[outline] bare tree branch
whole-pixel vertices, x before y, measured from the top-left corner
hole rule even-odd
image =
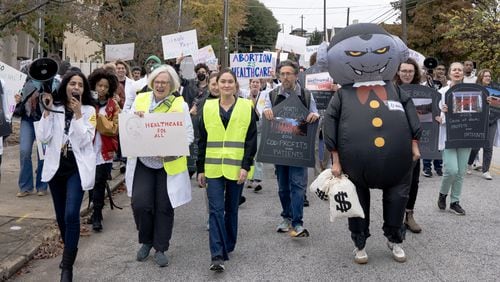
[[[48,0],[38,4],[30,9],[23,12],[21,12],[11,17],[11,18],[0,24],[0,31],[13,22],[18,21],[23,17],[29,14],[34,12],[39,9],[53,2],[54,2],[58,4],[63,4],[73,2],[76,0],[70,0],[66,1],[60,0],[62,1]]]

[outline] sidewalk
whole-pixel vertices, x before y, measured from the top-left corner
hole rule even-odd
[[[19,159],[19,145],[5,147],[1,166],[2,176],[0,187],[1,194],[0,199],[0,281],[6,280],[32,258],[44,240],[53,236],[58,236],[58,233],[54,234],[53,229],[48,227],[53,225],[55,221],[55,214],[53,208],[52,200],[50,193],[44,196],[38,196],[34,194],[21,198],[15,197],[18,191]],[[119,170],[112,170],[113,180],[109,183],[112,190],[116,189],[124,180],[124,175],[119,173]],[[81,213],[85,215],[88,202],[88,193],[86,193],[82,204]],[[33,162],[35,166],[36,169],[36,162]]]

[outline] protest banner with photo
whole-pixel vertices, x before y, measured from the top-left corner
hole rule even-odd
[[[489,93],[489,96],[491,96],[490,109],[490,117],[492,121],[496,121],[496,120],[500,119],[500,89],[495,88],[491,87],[486,87]]]
[[[26,80],[27,75],[4,63],[0,61],[0,79],[2,79],[4,83],[3,85],[3,91],[6,99],[7,105],[7,110],[6,115],[7,119],[11,119],[13,113],[15,109],[16,104],[15,99],[15,94],[21,91]]]
[[[308,62],[309,64],[311,55],[318,51],[318,49],[320,45],[313,45],[309,46],[306,46],[305,56],[304,61]]]
[[[231,70],[235,73],[238,78],[271,78],[272,62],[272,53],[234,53],[230,55],[230,66]]]
[[[487,144],[487,138],[489,119],[489,106],[486,100],[489,92],[483,87],[476,84],[462,83],[452,87],[446,92],[445,99],[448,110],[446,114],[446,129],[447,139],[445,145],[446,148],[481,148]]]
[[[439,116],[440,112],[439,105],[439,101],[441,97],[441,94],[433,88],[415,84],[405,84],[400,87],[411,97],[416,108],[418,117],[419,117],[422,133],[419,142],[419,147],[422,159],[441,159],[443,154],[438,150],[439,132],[439,124],[434,117]]]
[[[265,118],[262,119],[262,133],[261,140],[256,159],[260,162],[301,167],[315,167],[315,162],[314,152],[316,133],[319,122],[311,123],[307,123],[306,118],[310,111],[302,104],[297,95],[292,95],[274,107],[273,106],[274,119],[270,121]]]
[[[310,91],[313,96],[315,100],[316,104],[318,110],[322,110],[326,109],[330,101],[334,94],[334,92],[332,89],[333,80],[330,76],[328,72],[322,72],[316,73],[305,74],[305,88]]]
[[[143,118],[131,113],[121,113],[119,116],[119,122],[120,142],[123,155],[129,157],[169,156],[189,156],[189,145],[187,141],[187,134],[185,126],[184,117],[184,113],[165,113],[145,114]]]
[[[184,56],[192,55],[198,52],[198,46],[197,35],[196,30],[192,30],[168,35],[161,36],[162,43],[162,47],[165,60],[179,57]]]
[[[293,52],[297,54],[302,54],[302,55],[306,54],[306,48],[307,38],[303,37],[286,34],[279,32],[277,38],[276,45],[276,49],[280,49],[286,51]]]
[[[134,59],[135,43],[128,43],[126,44],[121,44],[105,45],[105,61],[108,62],[112,61],[121,60],[125,61],[132,60]]]

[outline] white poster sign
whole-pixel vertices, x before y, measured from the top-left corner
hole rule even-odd
[[[109,62],[111,61],[122,60],[124,61],[133,60],[134,58],[135,43],[126,43],[128,44],[123,44],[105,45],[105,61]]]
[[[330,76],[328,72],[321,72],[323,73],[308,74],[305,79],[306,79],[305,85],[306,89],[310,90],[311,91],[332,91],[332,88],[333,80]]]
[[[306,46],[306,52],[304,57],[304,61],[309,62],[311,55],[318,51],[318,49],[320,45],[313,45],[309,46]]]
[[[119,116],[119,122],[120,142],[123,155],[129,157],[169,156],[185,156],[189,155],[189,147],[183,113],[165,113],[145,114],[143,118],[131,113],[121,113]]]
[[[231,70],[235,73],[238,78],[268,78],[272,77],[271,73],[272,67],[272,54],[268,53],[235,53],[230,55],[230,64]]]
[[[418,52],[414,50],[410,49],[408,49],[409,51],[409,57],[415,60],[419,66],[423,67],[424,65],[423,63],[425,59],[425,56]]]
[[[278,33],[278,35],[276,45],[276,49],[281,49],[287,51],[293,52],[297,54],[302,54],[303,56],[306,52],[306,48],[307,38],[298,36],[290,35],[282,33]]]
[[[198,50],[198,46],[197,35],[196,30],[192,30],[184,32],[161,36],[162,41],[162,45],[164,57],[165,60],[173,58],[177,58],[181,56],[194,55]]]
[[[277,52],[263,51],[263,53],[268,53],[272,54],[272,67],[274,71],[276,69],[277,57]],[[284,52],[281,52],[279,58],[280,56],[279,60],[280,62],[288,59],[288,53]]]
[[[0,77],[4,83],[2,84],[4,93],[7,103],[7,110],[6,114],[8,119],[10,119],[15,109],[16,104],[15,99],[15,94],[20,93],[26,80],[27,75],[4,63],[0,61]]]
[[[211,60],[217,59],[215,55],[215,53],[211,45],[209,45],[197,50],[198,51],[193,54],[192,53],[193,60],[195,64],[202,63],[208,64],[206,63],[209,61],[213,61]]]

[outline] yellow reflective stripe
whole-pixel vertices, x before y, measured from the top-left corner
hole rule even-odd
[[[221,141],[223,142],[215,141],[209,141],[211,142],[207,142],[207,148],[212,148],[216,147],[220,148],[224,147],[239,148],[244,148],[245,143],[244,142],[230,141]]]
[[[242,160],[232,159],[226,159],[210,158],[206,158],[205,160],[205,164],[210,164],[217,165],[224,164],[228,165],[232,165],[240,167],[241,165]]]

